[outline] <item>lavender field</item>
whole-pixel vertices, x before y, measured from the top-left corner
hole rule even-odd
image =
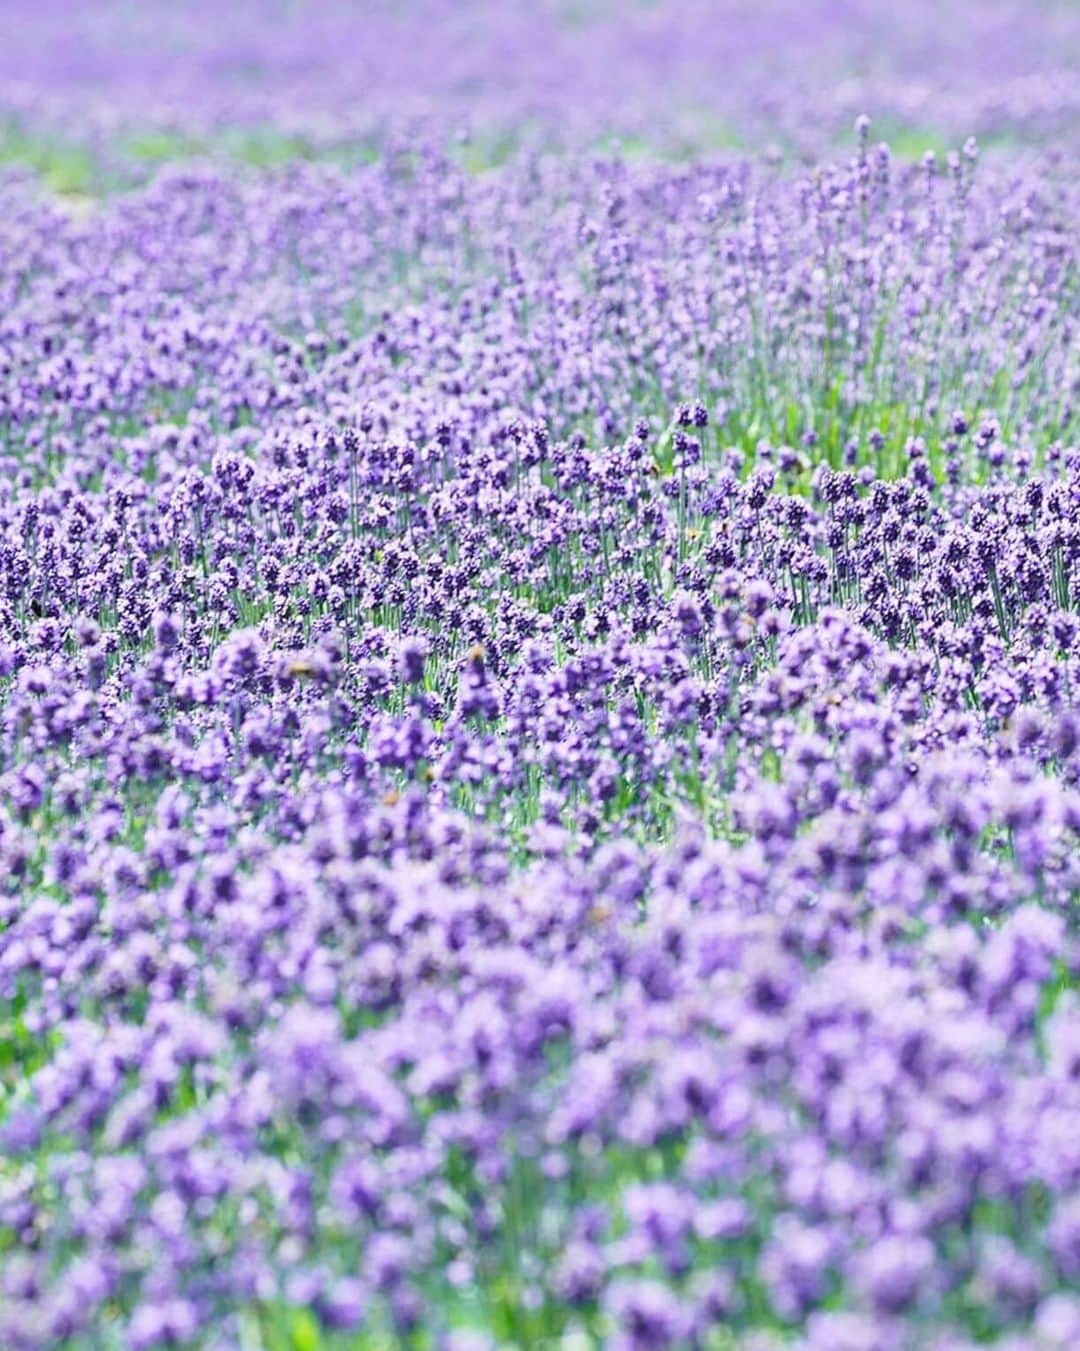
[[[0,0],[0,1348],[4,1351],[393,1351],[737,1351],[1078,1351],[1080,1328],[1080,7],[1069,0],[622,0],[236,0],[235,4]]]

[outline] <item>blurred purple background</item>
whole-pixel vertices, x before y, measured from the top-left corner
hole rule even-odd
[[[781,140],[809,152],[848,127],[856,111],[945,135],[1072,138],[1080,119],[1080,6],[1055,0],[952,4],[929,0],[890,5],[862,0],[724,0],[720,3],[585,3],[581,0],[419,1],[396,4],[238,0],[234,3],[61,3],[56,0],[0,2],[0,117],[89,139],[137,125],[202,135],[223,127],[268,126],[318,142],[426,126],[442,134],[537,134],[571,143],[611,132],[658,142],[682,138],[698,146]]]

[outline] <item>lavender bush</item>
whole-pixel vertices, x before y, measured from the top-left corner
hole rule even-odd
[[[1076,9],[1049,4],[911,8],[714,6],[420,5],[151,9],[42,3],[0,7],[13,39],[0,47],[9,166],[0,177],[0,1339],[3,1348],[564,1348],[1071,1349],[1080,1344],[1080,458],[1078,447]]]

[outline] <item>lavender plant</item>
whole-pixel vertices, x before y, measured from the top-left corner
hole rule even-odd
[[[197,7],[144,32],[128,8],[22,10],[15,165],[0,177],[0,1340],[4,1348],[616,1348],[1065,1351],[1080,1343],[1080,583],[1075,126],[1071,83],[1045,75],[1076,46],[1074,11],[973,10],[970,38],[998,80],[988,94],[943,42],[928,69],[956,75],[948,98],[911,84],[928,32],[921,6],[860,29],[814,9],[807,56],[782,99],[766,82],[799,14],[735,10],[720,34],[704,8],[392,7],[365,15],[364,42],[408,36],[356,107],[357,71],[338,55],[359,19],[344,6],[317,7],[309,25],[240,5],[221,30]],[[861,116],[846,147],[834,132],[869,87],[890,125],[932,112],[944,144],[915,159]],[[644,70],[683,78],[680,110],[643,156],[599,142],[657,115]],[[791,133],[815,164],[709,146],[702,105],[739,123],[750,146]],[[854,60],[862,31],[884,66],[815,106],[802,79]],[[467,108],[506,162],[484,173],[445,129]],[[80,198],[63,192],[31,144],[78,152]],[[710,101],[705,75],[721,50],[760,58]],[[538,83],[502,86],[540,44]],[[74,44],[60,85],[56,33]],[[406,57],[417,77],[395,106]]]

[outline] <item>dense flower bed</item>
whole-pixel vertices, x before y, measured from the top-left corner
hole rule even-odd
[[[370,165],[178,163],[128,194],[65,202],[24,169],[0,178],[0,1347],[803,1347],[817,1351],[1080,1346],[1080,452],[1077,445],[1077,196],[1071,151],[895,156],[860,117],[852,147],[799,174],[766,159],[632,160],[617,153],[516,151],[499,171],[476,175],[440,137],[388,138]]]

